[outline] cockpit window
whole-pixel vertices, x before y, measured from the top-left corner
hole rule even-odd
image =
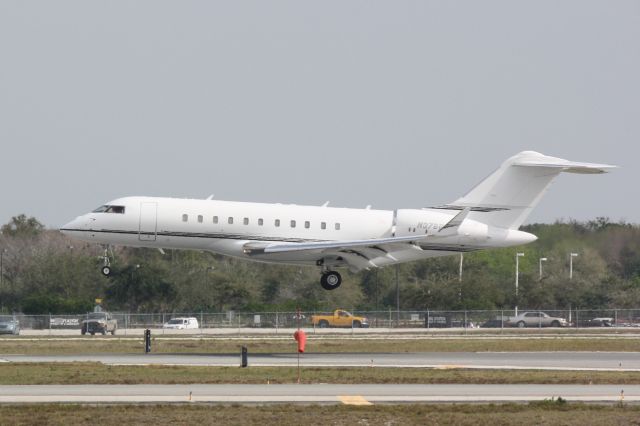
[[[93,211],[95,213],[109,213],[124,214],[125,212],[125,206],[107,205],[103,205]]]

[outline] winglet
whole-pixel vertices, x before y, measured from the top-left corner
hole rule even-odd
[[[439,230],[438,234],[444,233],[445,234],[455,234],[460,226],[466,218],[471,210],[471,207],[466,207],[457,214]]]

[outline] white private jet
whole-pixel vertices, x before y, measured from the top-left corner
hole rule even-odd
[[[256,261],[300,265],[315,265],[321,269],[321,286],[329,291],[339,287],[342,279],[336,268],[347,267],[353,272],[432,257],[490,248],[515,246],[535,241],[537,236],[517,230],[541,198],[553,179],[562,172],[579,173],[603,173],[615,166],[567,161],[527,150],[508,159],[494,172],[465,195],[452,203],[428,208],[387,210],[336,208],[321,206],[306,206],[222,201],[149,197],[131,197],[119,198],[75,219],[62,227],[61,232],[78,239],[101,244],[156,248],[204,250]],[[109,258],[105,249],[103,275],[111,274]]]

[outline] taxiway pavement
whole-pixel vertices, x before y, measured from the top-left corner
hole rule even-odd
[[[355,367],[456,368],[494,369],[588,370],[599,371],[640,371],[640,356],[632,352],[423,352],[419,353],[315,353],[303,354],[300,358],[301,365],[308,367]],[[239,354],[152,354],[102,354],[62,355],[0,355],[0,362],[98,362],[110,365],[173,365],[196,366],[237,366],[241,363]],[[298,362],[298,355],[284,353],[252,354],[249,347],[249,366],[261,367],[296,366]]]
[[[195,402],[212,403],[325,403],[365,405],[375,403],[444,402],[520,402],[542,400],[560,397],[569,401],[598,402],[640,402],[640,385],[436,385],[378,385],[372,384],[350,385],[317,384],[253,385],[228,385],[32,385],[0,386],[0,403],[191,403]]]

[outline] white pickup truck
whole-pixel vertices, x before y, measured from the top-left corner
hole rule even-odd
[[[522,328],[527,327],[565,327],[569,325],[566,319],[559,317],[552,317],[543,312],[535,311],[537,312],[525,312],[513,317],[509,317],[507,323],[509,326]]]

